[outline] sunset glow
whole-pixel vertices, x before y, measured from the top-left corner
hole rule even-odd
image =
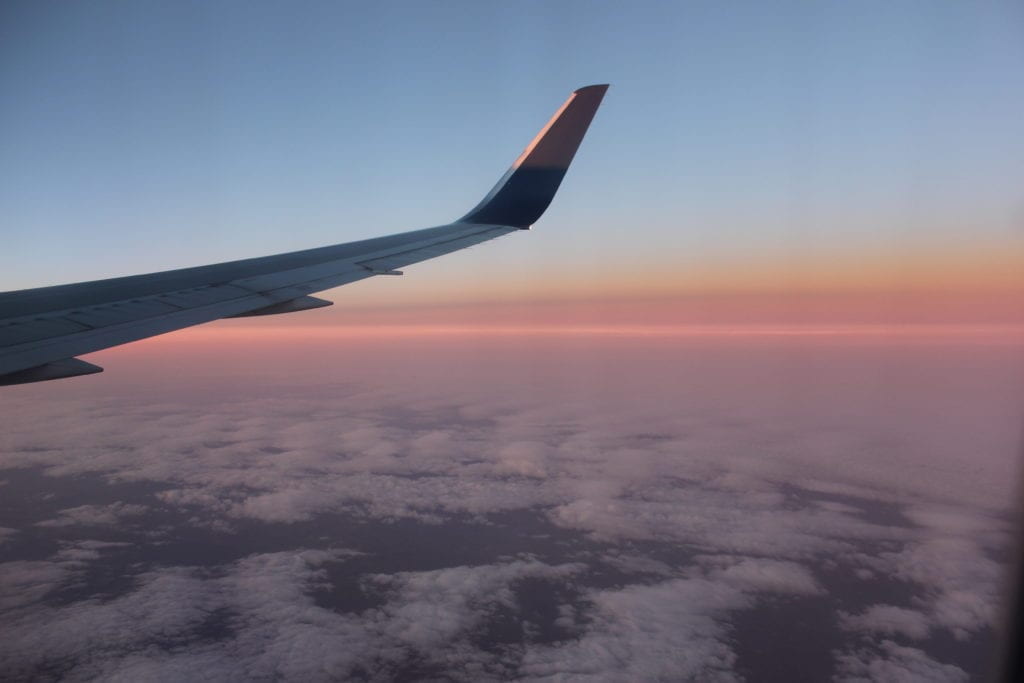
[[[694,2],[218,0],[214,2],[40,2],[0,1],[0,327],[8,367],[0,375],[0,679],[15,681],[537,681],[912,682],[995,680],[1013,599],[1009,571],[1022,552],[1024,340],[1024,5],[1019,1]]]
[[[933,340],[984,341],[1013,344],[1024,341],[1024,325],[864,325],[841,326],[806,325],[800,326],[756,325],[733,326],[707,325],[675,326],[527,326],[401,325],[364,326],[350,325],[314,326],[291,326],[201,327],[137,342],[136,347],[155,347],[159,345],[221,343],[230,344],[239,342],[306,343],[339,339],[443,337],[599,337],[721,338],[798,337],[885,339],[929,341]]]

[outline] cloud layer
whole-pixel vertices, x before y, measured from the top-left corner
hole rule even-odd
[[[836,639],[830,673],[842,679],[962,680],[965,670],[936,647],[945,638],[974,648],[991,636],[1009,532],[1005,511],[1014,465],[1000,413],[978,407],[1013,395],[1005,381],[985,385],[976,368],[1005,369],[1003,351],[984,361],[898,350],[708,349],[695,366],[696,349],[653,347],[629,364],[614,366],[623,349],[563,349],[544,357],[514,352],[493,363],[494,349],[430,350],[373,357],[380,375],[349,366],[312,380],[281,379],[240,392],[235,380],[198,378],[160,392],[129,385],[99,398],[28,391],[6,405],[2,468],[11,496],[0,541],[14,553],[0,565],[0,623],[15,636],[0,646],[0,665],[23,676],[167,681],[205,671],[212,680],[386,678],[399,675],[455,678],[740,680],[756,659],[757,646],[737,636],[736,618],[807,605]],[[935,391],[973,389],[970,406],[958,395]]]

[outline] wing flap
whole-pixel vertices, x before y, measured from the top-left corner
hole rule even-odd
[[[76,358],[70,358],[56,361],[36,367],[0,376],[0,386],[32,383],[99,373],[103,371],[101,367]]]
[[[227,317],[234,317],[232,318],[282,314],[308,310],[325,307],[333,305],[334,302],[310,296],[303,296],[276,304]]]

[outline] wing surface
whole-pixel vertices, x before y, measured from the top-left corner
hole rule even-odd
[[[397,275],[399,268],[463,249],[531,226],[549,205],[608,87],[595,84],[575,91],[480,204],[455,223],[348,243],[269,256],[142,275],[0,293],[0,386],[96,373],[102,369],[75,356],[227,317],[288,313],[331,304],[310,294],[378,275]]]

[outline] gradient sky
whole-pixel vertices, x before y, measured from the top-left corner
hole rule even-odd
[[[0,395],[0,632],[0,670],[87,679],[185,679],[199,670],[218,680],[380,678],[586,676],[624,680],[827,680],[828,676],[962,682],[983,669],[998,624],[1019,474],[1020,407],[1024,402],[1024,135],[1024,11],[1019,2],[747,2],[743,3],[473,2],[340,3],[166,2],[0,3],[0,291],[246,258],[447,223],[476,204],[574,87],[605,81],[613,85],[551,209],[532,230],[324,294],[338,305],[300,314],[218,322],[86,355],[104,374],[11,388]]]
[[[727,295],[758,304],[733,304],[741,321],[766,304],[791,310],[791,297],[826,297],[813,305],[835,312],[840,299],[855,319],[887,319],[879,310],[938,307],[932,318],[1020,320],[1024,246],[1019,220],[1024,216],[1024,140],[1018,130],[1024,115],[1024,13],[1018,3],[650,3],[628,9],[615,3],[207,3],[101,2],[64,5],[13,2],[0,7],[0,89],[9,95],[0,111],[0,194],[6,247],[0,289],[9,290],[256,256],[444,223],[460,215],[484,194],[573,87],[607,81],[613,86],[558,197],[535,231],[411,268],[413,279],[376,279],[332,295],[342,306],[306,315],[317,321],[337,320],[342,308],[556,301],[640,300],[679,319],[678,301]]]

